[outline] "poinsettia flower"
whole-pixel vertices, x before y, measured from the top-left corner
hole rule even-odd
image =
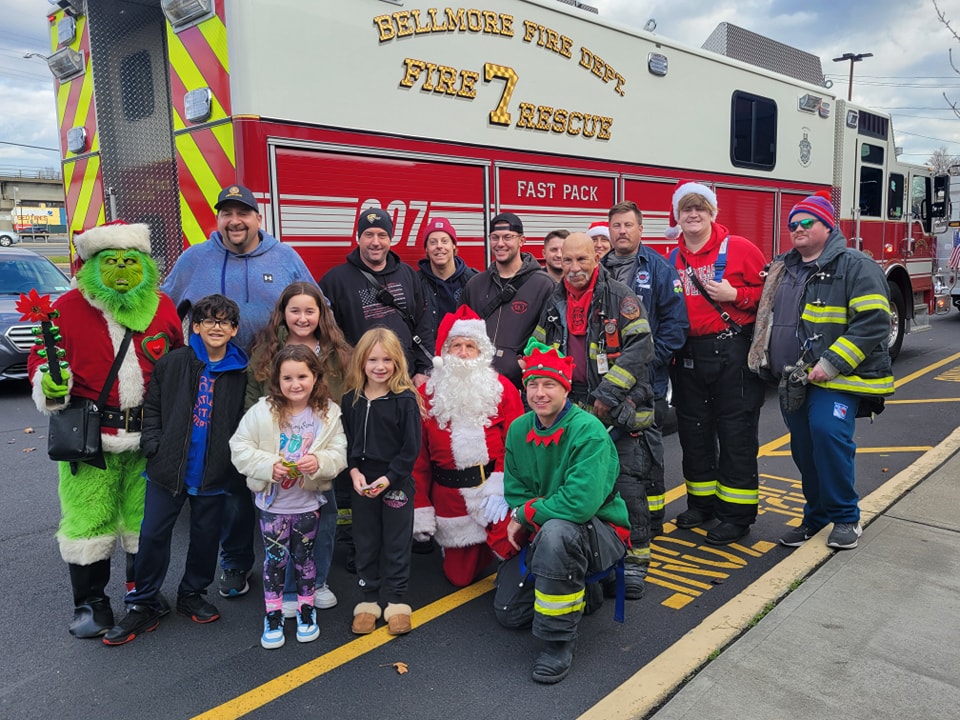
[[[21,320],[25,321],[38,322],[48,321],[55,316],[51,301],[49,295],[40,296],[34,287],[26,294],[21,294],[16,304],[16,309],[22,313]]]

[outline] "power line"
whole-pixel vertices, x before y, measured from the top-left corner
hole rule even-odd
[[[55,152],[59,153],[61,151],[57,148],[52,148],[32,145],[0,140],[0,144],[8,145],[17,147],[40,150],[45,151]]]

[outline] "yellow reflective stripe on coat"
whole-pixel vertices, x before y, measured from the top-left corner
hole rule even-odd
[[[725,502],[742,505],[757,505],[759,497],[758,489],[752,489],[732,488],[717,482],[716,496],[720,499]]]
[[[693,482],[685,479],[685,483],[687,494],[700,497],[706,497],[715,495],[717,485],[716,481],[697,482]]]
[[[812,323],[826,323],[847,324],[847,308],[839,306],[820,306],[809,303],[804,308],[801,319]]]
[[[607,373],[603,375],[604,379],[625,390],[631,389],[636,383],[636,379],[634,375],[621,367],[614,365]]]
[[[576,593],[564,595],[551,595],[535,589],[535,597],[534,610],[542,615],[557,616],[578,612],[582,612],[585,608],[585,591],[582,589]]]
[[[651,333],[651,328],[647,319],[645,318],[640,318],[629,323],[622,329],[621,334],[622,337],[632,336],[638,334],[647,334]]]
[[[854,375],[840,375],[831,380],[823,382],[813,382],[814,385],[825,388],[853,394],[870,395],[891,395],[894,391],[894,376],[886,376],[879,378],[864,378]]]
[[[829,349],[845,360],[851,368],[855,368],[865,359],[865,355],[861,349],[845,337],[841,336],[831,345]]]
[[[890,314],[889,302],[886,296],[881,294],[870,294],[851,298],[848,304],[849,309],[853,312],[861,312],[873,310],[880,310]]]

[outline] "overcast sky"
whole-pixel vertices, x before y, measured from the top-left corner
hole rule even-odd
[[[720,22],[727,21],[825,58],[824,70],[839,95],[846,94],[849,64],[829,61],[847,52],[875,54],[855,66],[854,100],[893,115],[897,144],[904,148],[904,160],[924,163],[933,151],[944,145],[951,154],[960,155],[960,122],[948,107],[943,92],[960,103],[960,76],[951,69],[948,52],[952,47],[955,60],[960,67],[960,44],[938,20],[932,0],[809,0],[801,5],[793,0],[659,0],[586,0],[599,9],[601,17],[639,28],[651,17],[657,21],[656,33],[698,48]],[[42,60],[22,58],[28,50],[48,54],[47,0],[0,0],[0,175],[19,170],[59,169],[53,80]],[[939,0],[940,7],[960,32],[960,0]],[[405,1],[406,6],[442,6],[453,3]],[[53,149],[47,151],[17,145]]]

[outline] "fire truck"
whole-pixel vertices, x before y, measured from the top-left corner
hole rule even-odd
[[[644,241],[668,254],[667,227],[671,194],[678,179],[710,183],[717,192],[722,223],[756,243],[769,258],[789,247],[787,215],[793,203],[818,190],[829,190],[848,241],[876,259],[888,276],[892,309],[891,353],[897,355],[905,331],[927,327],[935,305],[933,274],[934,241],[944,212],[946,179],[898,161],[890,118],[832,93],[818,58],[725,22],[698,49],[655,34],[605,20],[575,0],[487,0],[471,5],[432,5],[413,0],[341,0],[229,2],[225,0],[51,0],[50,27],[67,210],[71,234],[114,218],[150,223],[154,256],[165,272],[187,245],[204,241],[216,226],[212,203],[221,187],[238,182],[250,187],[261,204],[264,228],[299,251],[318,278],[350,252],[362,207],[385,207],[395,219],[395,249],[410,263],[422,257],[418,233],[430,215],[446,216],[457,229],[461,257],[477,268],[488,263],[487,224],[493,213],[511,211],[522,217],[530,246],[554,228],[585,229],[619,200],[635,200],[644,213]]]

